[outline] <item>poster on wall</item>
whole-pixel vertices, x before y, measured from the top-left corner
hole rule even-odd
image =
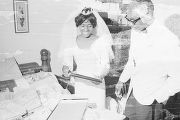
[[[15,33],[28,33],[29,31],[29,25],[28,10],[28,0],[14,0],[14,19],[15,29]]]

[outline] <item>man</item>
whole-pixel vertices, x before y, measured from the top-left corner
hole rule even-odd
[[[128,99],[126,105],[125,111],[125,115],[131,120],[150,120],[155,119],[159,120],[160,118],[161,106],[157,103],[162,103],[166,101],[169,97],[180,91],[180,76],[178,72],[180,69],[180,50],[178,38],[173,34],[165,27],[156,20],[153,16],[154,7],[151,1],[140,0],[136,1],[131,2],[127,14],[126,19],[131,22],[132,26],[131,40],[131,44],[129,54],[129,58],[127,63],[122,73],[116,86],[116,93],[119,94],[122,88],[124,83],[131,79],[130,83],[130,87],[128,93]],[[160,107],[156,107],[159,105]]]

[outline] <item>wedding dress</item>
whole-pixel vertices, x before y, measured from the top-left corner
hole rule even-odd
[[[107,51],[108,49],[103,48],[109,46],[102,46],[102,43],[100,43],[106,40],[104,39],[108,39],[105,35],[100,37],[98,39],[94,41],[90,47],[91,48],[84,49],[78,48],[80,47],[76,46],[69,51],[70,52],[66,54],[72,54],[64,59],[66,63],[63,64],[70,66],[68,65],[71,65],[67,63],[68,59],[72,59],[72,55],[77,65],[76,73],[87,76],[99,79],[103,80],[101,81],[103,82],[97,85],[88,80],[79,78],[75,78],[75,93],[78,95],[88,98],[90,103],[96,103],[99,110],[100,109],[104,109],[105,107],[105,84],[103,78],[100,78],[100,76],[106,75],[108,72],[110,66],[109,65],[109,58],[104,58],[108,56],[109,55],[104,55],[111,51]]]

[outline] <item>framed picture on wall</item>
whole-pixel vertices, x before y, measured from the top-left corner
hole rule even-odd
[[[28,33],[29,31],[29,20],[28,16],[29,18],[28,13],[28,0],[14,0],[14,19],[15,29],[15,33]]]

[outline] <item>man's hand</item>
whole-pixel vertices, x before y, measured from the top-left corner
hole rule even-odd
[[[121,92],[123,89],[124,84],[123,83],[119,81],[116,85],[115,89],[115,93],[118,98],[121,98],[122,96],[122,92]]]

